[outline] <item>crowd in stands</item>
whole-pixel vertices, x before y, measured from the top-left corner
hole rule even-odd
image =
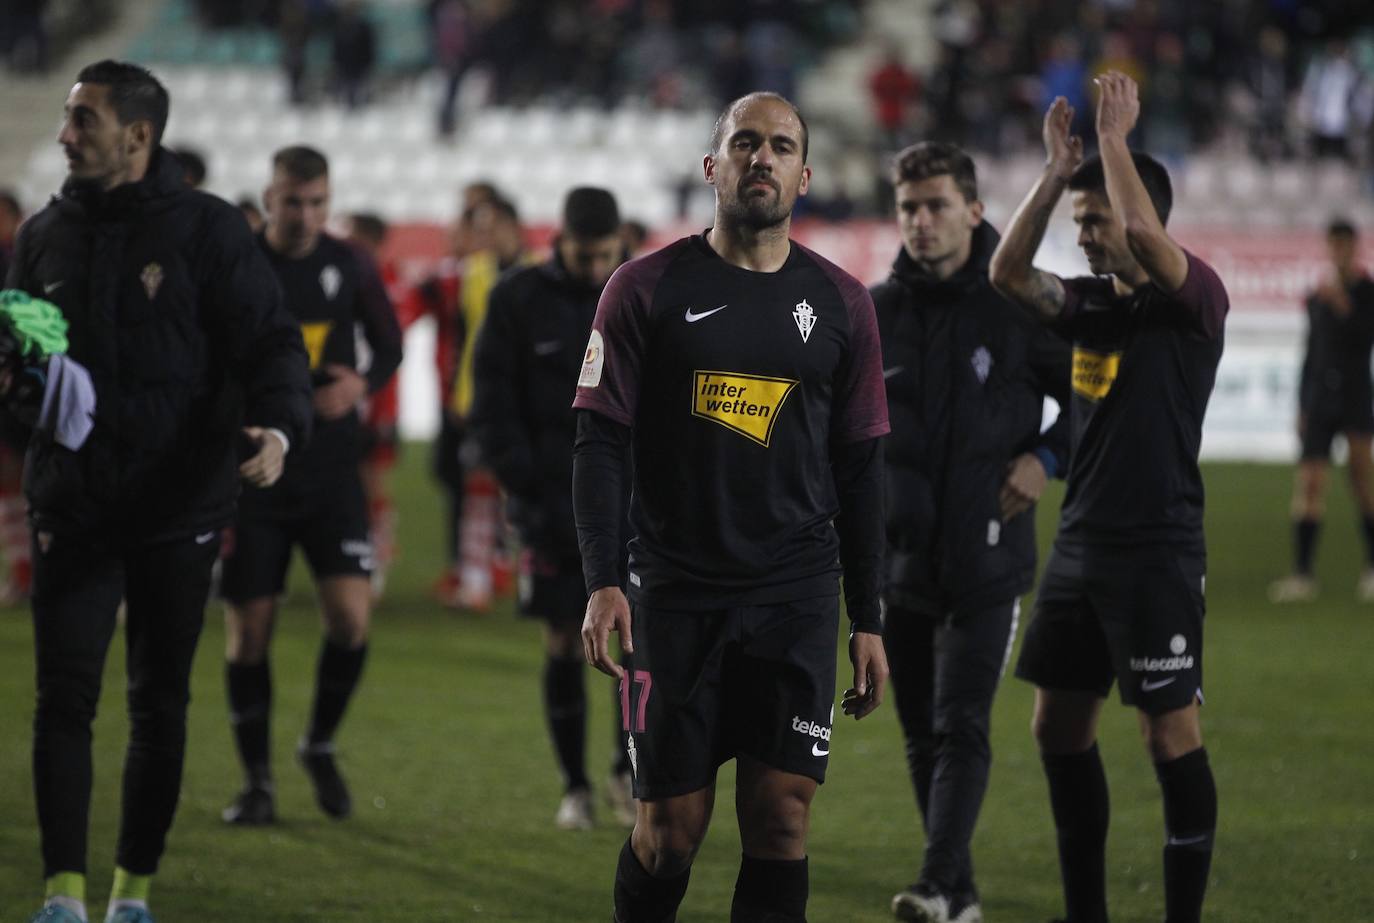
[[[895,45],[872,72],[869,86],[882,144],[892,149],[915,137],[940,137],[991,154],[1014,153],[1039,144],[1041,114],[1056,96],[1064,96],[1077,111],[1074,130],[1091,142],[1091,78],[1109,69],[1129,74],[1141,84],[1143,113],[1136,143],[1172,161],[1216,142],[1241,141],[1257,156],[1266,160],[1307,154],[1348,158],[1369,153],[1374,109],[1374,18],[1368,5],[1344,0],[1273,0],[1269,2],[1200,3],[1183,0],[1101,0],[1091,4],[1054,0],[940,0],[932,20],[939,51],[928,74],[907,68]]]

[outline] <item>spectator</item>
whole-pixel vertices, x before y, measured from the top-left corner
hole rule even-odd
[[[1261,31],[1255,50],[1246,68],[1245,84],[1253,103],[1253,116],[1251,126],[1251,152],[1263,161],[1290,157],[1292,152],[1288,140],[1286,123],[1289,91],[1288,40],[1281,29],[1269,25]]]
[[[444,75],[445,89],[440,108],[438,124],[440,136],[451,136],[456,126],[456,104],[459,85],[470,64],[473,50],[473,21],[463,0],[433,0],[429,7],[434,59]]]
[[[350,0],[342,6],[333,34],[333,61],[336,90],[347,107],[353,110],[365,102],[368,94],[368,86],[377,57],[375,29],[367,17],[365,5],[359,0]]]
[[[189,188],[198,189],[203,186],[207,175],[207,167],[203,156],[197,151],[191,148],[183,147],[172,151],[182,168],[184,179]]]
[[[1332,157],[1348,161],[1350,157],[1349,142],[1353,127],[1353,103],[1361,77],[1351,58],[1348,47],[1343,39],[1332,39],[1324,51],[1314,56],[1307,69],[1301,91],[1300,110],[1302,122],[1309,135],[1312,153],[1319,158]]]
[[[922,86],[919,76],[905,66],[901,58],[899,49],[895,44],[888,47],[882,63],[870,76],[868,84],[882,143],[888,150],[897,150],[905,143],[915,108],[919,104]]]

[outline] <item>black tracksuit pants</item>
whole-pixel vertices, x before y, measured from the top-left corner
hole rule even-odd
[[[1006,664],[1019,610],[1019,600],[1010,600],[974,610],[934,615],[888,605],[883,636],[894,688],[896,708],[905,738],[908,765],[926,832],[926,846],[921,878],[948,893],[970,891],[974,888],[970,843],[987,786],[991,756],[989,733],[991,704]]]
[[[56,534],[35,531],[33,599],[37,677],[37,701],[34,728],[33,766],[45,875],[86,870],[88,817],[92,782],[91,727],[99,697],[104,661],[115,629],[120,599],[126,600],[127,698],[131,729],[124,767],[121,823],[116,857],[119,865],[134,874],[155,873],[178,801],[186,738],[186,713],[193,656],[203,622],[212,566],[218,554],[219,531],[148,545],[92,540],[78,535]]]

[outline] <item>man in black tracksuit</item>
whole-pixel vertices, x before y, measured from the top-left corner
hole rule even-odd
[[[583,683],[584,665],[579,632],[587,601],[572,505],[572,453],[577,417],[571,405],[599,297],[610,275],[626,258],[615,199],[604,189],[581,187],[569,192],[553,256],[542,264],[510,272],[492,289],[487,316],[478,338],[474,360],[474,401],[468,421],[484,462],[494,472],[505,493],[508,517],[518,530],[523,547],[518,583],[521,613],[545,620],[546,660],[543,679],[543,699],[550,735],[565,783],[565,793],[554,822],[564,829],[586,828],[593,824],[592,803],[584,761],[586,698]],[[634,823],[628,756],[617,737],[618,760],[608,784],[607,799],[622,823]]]
[[[1047,479],[1066,470],[1067,436],[1059,422],[1041,434],[1043,398],[1068,399],[1069,347],[991,289],[987,267],[999,235],[983,218],[972,160],[955,145],[921,142],[898,154],[893,175],[902,245],[889,279],[872,289],[882,341],[885,380],[892,430],[886,453],[888,561],[884,637],[915,791],[928,838],[920,880],[894,897],[893,910],[903,920],[970,923],[982,919],[968,849],[988,778],[990,708],[1015,631],[1020,596],[1030,588],[1035,570],[1034,504]]]
[[[37,670],[33,765],[48,901],[35,919],[56,923],[83,921],[88,815],[92,780],[91,725],[120,600],[127,601],[128,693],[131,737],[125,761],[122,814],[109,921],[147,923],[147,893],[173,819],[180,787],[191,666],[222,530],[232,519],[241,476],[252,484],[268,485],[280,476],[286,451],[305,442],[310,427],[310,387],[301,335],[282,305],[280,291],[241,214],[231,204],[185,187],[177,159],[158,145],[168,110],[167,92],[146,70],[106,60],[83,69],[68,97],[60,135],[71,171],[61,193],[22,228],[7,285],[56,303],[69,323],[69,357],[89,370],[95,390],[94,430],[76,452],[38,431],[28,449],[26,482],[35,540],[33,608]]]

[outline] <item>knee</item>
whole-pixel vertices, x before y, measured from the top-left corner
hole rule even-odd
[[[740,818],[741,832],[745,852],[758,858],[790,859],[804,855],[809,823],[809,799],[794,793],[786,793],[769,799],[765,802],[754,806]]]
[[[568,625],[557,625],[549,624],[545,634],[545,643],[546,653],[550,659],[559,660],[581,660],[582,652],[582,646],[579,628]]]
[[[1032,735],[1042,753],[1061,754],[1080,753],[1090,748],[1095,740],[1095,727],[1091,724],[1066,721],[1051,713],[1037,709],[1032,718],[1031,727]]]
[[[273,623],[273,613],[270,608],[251,605],[240,607],[231,605],[226,611],[226,660],[231,663],[248,666],[261,664],[267,659]]]
[[[37,688],[35,715],[35,725],[40,729],[54,722],[61,724],[74,724],[89,727],[95,716],[100,693],[100,675],[87,675],[76,673],[49,673],[40,676]]]
[[[364,606],[333,606],[325,612],[325,634],[328,641],[335,645],[351,649],[359,648],[367,641],[370,623],[370,615],[368,607]]]
[[[1142,739],[1151,759],[1156,764],[1169,762],[1196,750],[1202,746],[1201,732],[1196,722],[1188,720],[1183,714],[1158,718],[1147,718],[1141,722]]]
[[[646,821],[642,814],[632,834],[637,856],[650,875],[656,878],[667,878],[676,876],[687,870],[691,865],[704,837],[704,829],[693,823],[678,818],[652,817]]]
[[[128,693],[128,703],[131,741],[146,746],[164,746],[178,749],[186,737],[186,717],[190,689],[131,684]]]

